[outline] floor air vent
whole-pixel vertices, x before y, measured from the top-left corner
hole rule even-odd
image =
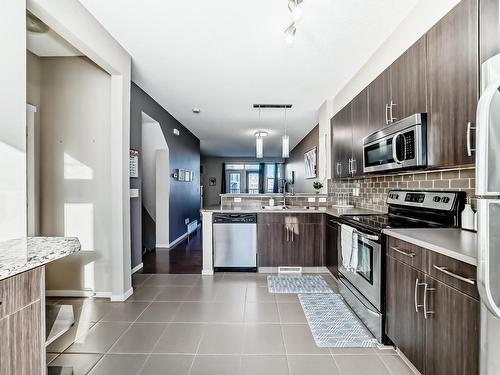
[[[281,274],[298,274],[302,273],[302,267],[278,267],[278,273]]]

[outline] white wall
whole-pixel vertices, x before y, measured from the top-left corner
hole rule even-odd
[[[111,211],[110,156],[111,132],[111,77],[88,59],[79,57],[58,57],[54,58],[41,58],[40,157],[41,206],[40,227],[42,236],[77,236],[80,240],[83,251],[77,255],[66,258],[47,267],[46,276],[47,290],[88,290],[104,293],[111,291],[111,270],[112,258],[109,232],[112,220]],[[74,270],[70,275],[66,274],[68,269]]]
[[[170,247],[169,230],[169,216],[170,212],[169,208],[170,188],[170,181],[171,177],[170,174],[169,151],[168,149],[156,150],[156,179],[155,177],[156,185],[156,218],[155,222],[156,234],[156,246],[159,247],[166,248]]]
[[[111,271],[106,277],[110,278],[111,288],[109,292],[113,300],[122,300],[132,293],[131,280],[130,216],[129,177],[130,110],[131,60],[130,56],[78,0],[27,0],[27,6],[32,12],[65,40],[111,75],[111,127],[110,132],[112,140],[110,147],[110,184],[111,188],[110,205],[112,220],[108,232],[110,241]],[[25,49],[25,35],[18,35],[12,28],[3,33],[4,37],[14,39],[8,43],[21,46]],[[24,23],[25,14],[23,9],[22,18],[12,12],[2,12],[2,16],[10,20],[10,15],[14,16],[19,25]],[[8,0],[9,3],[23,3],[19,1]],[[22,75],[26,74],[23,68]],[[19,59],[18,64],[23,63]]]
[[[0,111],[1,115],[0,136],[0,168],[1,172],[0,183],[0,241],[25,236],[27,231],[26,224],[26,88],[26,66],[25,5],[24,1],[8,0],[1,0],[0,5],[0,12],[2,20],[0,24],[0,44],[2,48],[2,57],[0,61],[0,71],[2,75],[0,87]]]

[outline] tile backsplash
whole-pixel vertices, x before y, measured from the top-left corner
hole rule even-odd
[[[334,181],[330,180],[328,184],[328,191],[331,196],[335,196],[338,193],[347,193],[351,195],[351,202],[357,207],[386,212],[388,208],[385,202],[388,191],[392,189],[447,190],[452,190],[465,191],[468,197],[474,196],[475,188],[475,167],[464,167],[454,169],[431,171],[422,171],[398,174],[372,176]],[[352,196],[353,189],[359,189],[359,196]]]

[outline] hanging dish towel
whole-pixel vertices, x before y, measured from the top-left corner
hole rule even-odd
[[[341,245],[342,265],[345,269],[350,270],[351,266],[351,260],[353,245],[353,237],[354,233],[352,227],[342,224],[341,227]]]
[[[356,273],[358,269],[358,234],[354,231],[353,230],[352,237],[352,247],[349,268],[350,271]]]

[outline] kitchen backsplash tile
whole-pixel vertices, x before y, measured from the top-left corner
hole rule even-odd
[[[465,167],[454,169],[434,171],[422,171],[398,174],[399,175],[373,176],[341,180],[328,180],[328,187],[329,195],[334,197],[333,204],[335,204],[335,196],[339,193],[351,194],[351,202],[357,207],[387,212],[386,197],[390,189],[447,190],[452,190],[465,191],[469,197],[473,197],[475,192],[475,167]],[[353,189],[359,189],[359,196],[352,196]]]

